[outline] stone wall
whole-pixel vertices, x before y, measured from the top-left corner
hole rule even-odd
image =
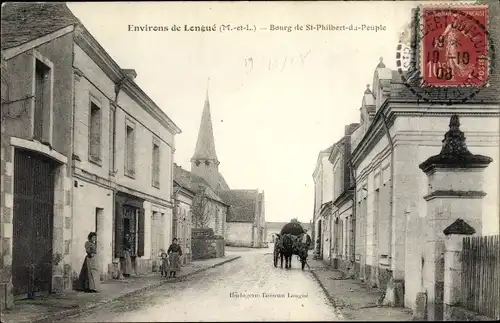
[[[226,231],[226,246],[245,247],[253,247],[252,234],[252,223],[244,222],[227,222],[226,225],[227,226]]]
[[[198,260],[223,257],[225,254],[225,239],[221,236],[213,235],[213,230],[209,228],[205,229],[193,229],[191,242],[192,260]]]

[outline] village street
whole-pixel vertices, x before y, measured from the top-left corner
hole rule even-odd
[[[292,270],[288,270],[273,267],[271,246],[269,249],[245,249],[230,252],[241,254],[240,259],[212,269],[187,277],[184,281],[164,285],[151,291],[131,296],[77,316],[66,318],[59,322],[140,321],[269,321],[283,321],[340,320],[318,283],[314,279],[312,274],[309,270],[302,271],[296,257],[292,262]],[[284,298],[264,297],[262,293],[271,294],[284,294]],[[238,297],[239,294],[248,296],[248,298]]]

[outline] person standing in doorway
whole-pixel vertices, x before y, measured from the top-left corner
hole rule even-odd
[[[123,255],[124,259],[123,264],[124,264],[123,269],[123,276],[126,277],[130,277],[130,276],[132,272],[132,267],[131,254],[132,248],[130,240],[130,236],[127,232],[124,237],[123,244]]]
[[[88,240],[85,244],[86,256],[84,260],[77,284],[76,290],[80,291],[91,292],[98,292],[100,287],[100,274],[97,256],[97,247],[96,243],[97,239],[97,234],[94,232],[90,232],[88,235]]]
[[[182,255],[182,251],[180,245],[179,246],[177,242],[178,242],[177,238],[172,239],[172,243],[169,248],[168,247],[167,253],[169,256],[169,277],[176,277],[176,273],[180,271],[180,266],[181,268],[180,262],[180,258]]]

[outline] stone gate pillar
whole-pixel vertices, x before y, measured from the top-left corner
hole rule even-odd
[[[437,155],[431,157],[419,165],[420,169],[425,172],[428,178],[428,193],[424,198],[427,202],[427,219],[423,234],[424,247],[424,266],[423,271],[424,289],[427,294],[427,320],[443,320],[444,276],[444,254],[445,248],[444,244],[445,238],[443,231],[449,224],[458,218],[462,219],[472,226],[480,235],[482,224],[482,199],[486,194],[483,190],[483,170],[492,162],[491,158],[485,156],[472,154],[466,146],[464,133],[459,129],[460,123],[457,115],[453,115],[450,120],[449,130],[445,135],[441,152]]]

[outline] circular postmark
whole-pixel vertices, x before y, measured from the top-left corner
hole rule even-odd
[[[407,25],[400,37],[397,49],[396,60],[397,68],[404,85],[419,99],[427,102],[438,101],[445,101],[449,102],[458,101],[464,102],[472,98],[486,86],[493,69],[494,55],[494,47],[487,29],[488,19],[488,7],[475,5],[463,6],[447,5],[449,6],[420,6],[413,10],[411,23]]]

